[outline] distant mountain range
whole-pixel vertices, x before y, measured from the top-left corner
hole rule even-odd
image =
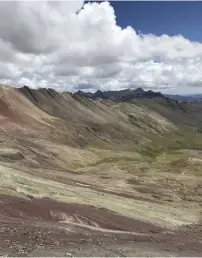
[[[75,95],[89,98],[94,99],[109,99],[116,102],[122,101],[120,102],[129,101],[133,99],[140,99],[144,98],[148,99],[157,98],[169,98],[180,102],[183,101],[189,102],[194,101],[201,101],[202,99],[202,94],[185,95],[181,95],[163,94],[160,92],[155,92],[151,90],[146,91],[141,88],[138,88],[133,90],[129,89],[122,90],[118,91],[104,91],[98,90],[94,93],[88,92],[84,92],[80,90],[73,94]]]
[[[164,94],[164,96],[171,98],[175,100],[181,101],[185,101],[189,102],[194,101],[202,101],[202,94],[198,94],[186,95],[178,95]]]
[[[74,94],[74,95],[78,95],[84,97],[95,99],[101,98],[102,99],[109,99],[113,101],[128,101],[135,98],[147,98],[164,97],[164,95],[162,93],[158,92],[154,92],[150,90],[149,91],[145,91],[141,88],[138,88],[133,90],[129,89],[117,91],[105,91],[103,92],[99,90],[94,93],[79,91]]]

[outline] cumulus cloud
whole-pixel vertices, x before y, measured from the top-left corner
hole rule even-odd
[[[20,86],[25,84],[33,88],[44,87],[51,87],[62,91],[66,90],[73,91],[78,89],[91,90],[114,90],[139,87],[159,89],[169,88],[196,87],[202,87],[202,43],[192,42],[180,35],[172,36],[164,35],[160,36],[139,34],[130,26],[123,29],[116,24],[116,16],[113,7],[107,2],[85,4],[81,1],[49,1],[36,2],[26,1],[6,2],[0,1],[0,82]]]

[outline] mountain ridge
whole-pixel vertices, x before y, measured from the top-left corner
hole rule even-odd
[[[139,87],[140,88],[132,89],[128,89],[113,91],[104,91],[98,90],[94,93],[90,92],[84,92],[80,90],[73,94],[78,95],[93,99],[99,99],[97,98],[103,99],[107,99],[118,102],[119,101],[129,101],[133,99],[145,98],[149,99],[154,98],[158,98],[171,99],[180,102],[201,102],[202,100],[202,94],[191,94],[187,95],[175,94],[164,94],[160,92],[156,92],[151,90],[146,91]]]
[[[78,95],[93,99],[99,99],[97,98],[105,99],[109,99],[113,101],[128,101],[134,98],[151,98],[160,97],[164,98],[165,97],[162,93],[158,92],[155,92],[151,90],[145,91],[141,88],[136,88],[138,89],[127,89],[116,91],[104,91],[98,90],[94,93],[87,92],[87,93],[84,92],[80,90],[74,93],[74,95]]]

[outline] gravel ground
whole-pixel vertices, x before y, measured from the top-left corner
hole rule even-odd
[[[3,195],[0,199],[0,255],[15,256],[99,256],[169,256],[173,255],[178,256],[202,256],[202,233],[200,225],[194,225],[175,231],[168,231],[150,224],[125,217],[107,210],[85,205],[71,204],[60,203],[49,199],[33,199],[29,200]]]

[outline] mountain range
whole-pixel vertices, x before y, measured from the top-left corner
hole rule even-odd
[[[179,95],[166,94],[162,94],[161,92],[155,92],[151,90],[146,91],[141,88],[136,88],[138,89],[128,89],[116,91],[104,91],[98,90],[94,93],[88,92],[84,92],[80,90],[73,94],[77,95],[93,99],[99,99],[97,98],[105,99],[109,99],[113,101],[129,101],[132,99],[137,98],[135,99],[141,98],[145,98],[149,99],[154,98],[168,98],[179,101],[189,101],[187,102],[196,101],[201,101],[202,99],[202,94]]]
[[[85,254],[91,257],[95,249],[99,256],[134,256],[138,255],[179,256],[196,256],[202,252],[201,243],[201,236],[202,175],[201,170],[202,158],[202,101],[178,101],[162,94],[140,89],[89,93],[78,92],[73,94],[66,92],[62,93],[50,88],[31,89],[30,87],[15,88],[0,84],[0,229],[2,240],[0,244],[0,255],[5,256],[61,256],[77,256]]]
[[[109,99],[113,101],[128,101],[134,98],[148,98],[161,97],[165,97],[159,92],[154,92],[150,90],[149,91],[145,91],[141,88],[138,88],[133,90],[129,89],[117,91],[107,91],[101,92],[103,91],[98,90],[94,93],[79,91],[74,94],[77,95],[93,99],[99,99],[97,98],[105,99]]]

